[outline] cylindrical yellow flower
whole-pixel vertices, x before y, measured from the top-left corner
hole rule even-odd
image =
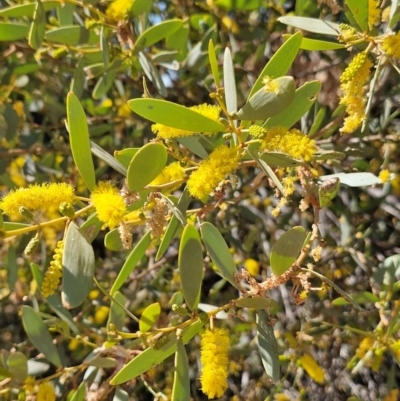
[[[40,385],[38,391],[36,400],[39,401],[55,401],[56,399],[55,391],[53,385],[49,382],[45,382],[41,384]]]
[[[323,384],[325,380],[325,375],[323,370],[311,355],[307,354],[305,354],[299,358],[299,361],[301,365],[310,377],[316,382],[320,384]]]
[[[62,257],[64,246],[64,241],[59,241],[56,248],[54,252],[53,259],[50,263],[50,266],[46,272],[42,283],[41,290],[42,295],[47,298],[54,293],[58,286],[62,275]]]
[[[214,331],[206,330],[201,337],[201,356],[202,370],[200,379],[202,387],[202,391],[207,395],[209,399],[218,397],[221,398],[228,386],[227,383],[228,369],[229,363],[228,352],[230,341],[227,330],[223,329],[214,329]]]
[[[115,228],[123,221],[124,217],[127,212],[127,208],[123,198],[119,193],[118,189],[108,182],[100,182],[98,186],[93,191],[91,195],[91,200],[98,214],[98,219],[104,223],[103,228],[109,227],[111,229]]]
[[[114,0],[109,6],[106,11],[106,16],[111,20],[117,22],[125,19],[129,16],[129,12],[135,0]]]
[[[228,148],[227,146],[223,145],[214,150],[207,159],[202,162],[197,171],[193,172],[188,181],[188,188],[191,195],[201,200],[205,200],[208,196],[224,178],[227,175],[236,169],[240,158],[235,148]]]

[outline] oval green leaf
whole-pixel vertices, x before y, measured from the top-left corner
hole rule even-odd
[[[167,152],[165,146],[160,143],[156,143],[152,142],[145,145],[135,154],[130,163],[127,170],[127,185],[130,191],[134,192],[142,189],[159,175],[165,166],[167,161]]]
[[[279,306],[278,305],[278,303],[272,299],[271,298],[261,297],[255,296],[257,297],[246,298],[240,299],[235,302],[236,306],[241,307],[259,309],[267,309],[275,307]]]
[[[198,112],[177,104],[163,100],[146,98],[136,98],[128,101],[129,107],[136,113],[142,117],[154,122],[156,122],[171,127],[196,132],[225,132],[225,127],[223,124],[204,116]]]
[[[138,38],[135,44],[135,50],[141,50],[152,45],[157,42],[165,38],[179,29],[183,26],[183,21],[178,19],[174,19],[172,20],[168,20],[151,27],[141,34]]]
[[[273,79],[280,77],[285,75],[291,66],[298,53],[299,48],[302,41],[302,34],[299,32],[291,36],[277,51],[272,57],[264,68],[254,84],[249,94],[248,99],[254,95],[258,91],[263,87],[263,79],[267,76]]]
[[[14,379],[15,379],[20,382],[24,382],[28,375],[28,371],[27,358],[22,352],[16,351],[18,352],[14,352],[8,357],[7,362],[7,367],[12,374]]]
[[[273,382],[277,382],[279,379],[279,360],[278,345],[274,333],[273,328],[269,321],[269,317],[266,311],[258,310],[257,313],[257,334],[258,346],[263,365],[266,372]]]
[[[140,318],[139,325],[139,330],[142,332],[146,332],[150,330],[157,321],[161,313],[161,308],[160,304],[157,302],[146,307],[142,314]]]
[[[173,387],[171,401],[183,401],[190,400],[190,380],[189,373],[190,371],[186,351],[182,340],[179,338],[177,342],[177,349],[175,355],[175,366]]]
[[[30,306],[24,305],[22,308],[22,320],[23,326],[30,340],[37,349],[44,354],[46,358],[56,366],[61,367],[62,365],[58,351],[47,328],[43,322],[39,314]]]
[[[177,351],[177,337],[175,333],[171,334],[168,342],[163,346],[159,348],[151,347],[142,352],[123,367],[114,377],[110,382],[111,385],[117,385],[128,381],[138,376],[147,371],[154,366],[160,363]],[[182,339],[183,345],[187,343],[200,331],[204,324],[201,320],[198,320],[190,325],[190,326],[182,330]]]
[[[132,272],[135,268],[137,264],[141,259],[150,245],[151,243],[151,233],[147,232],[136,245],[127,258],[116,279],[109,293],[112,295],[121,287]]]
[[[67,120],[68,124],[71,148],[75,164],[78,170],[89,190],[92,191],[96,184],[95,173],[93,162],[91,154],[91,150],[88,127],[85,113],[83,108],[75,94],[73,92],[69,92],[67,98]]]
[[[114,155],[115,159],[121,163],[124,167],[128,168],[129,165],[133,157],[138,151],[141,148],[124,148],[126,149],[118,150],[114,151]]]
[[[107,330],[110,331],[110,324],[113,324],[117,330],[122,331],[126,314],[124,307],[126,301],[124,295],[118,291],[113,294],[113,299],[111,303],[110,311],[107,323]],[[108,339],[111,340],[111,338]]]
[[[327,21],[311,18],[305,17],[289,16],[278,17],[278,21],[284,24],[292,26],[306,31],[320,34],[325,35],[337,36],[340,32],[340,28],[339,24],[334,23]]]
[[[235,287],[239,289],[239,287],[235,280],[235,276],[237,269],[232,256],[226,243],[223,237],[217,228],[209,222],[205,222],[200,227],[202,239],[211,258],[213,262],[217,267],[221,275]]]
[[[132,5],[130,11],[130,15],[137,16],[150,11],[153,5],[154,1],[155,0],[135,0]]]
[[[321,83],[318,81],[310,81],[305,84],[295,91],[294,98],[288,108],[284,110],[277,115],[269,118],[263,126],[265,128],[271,128],[275,126],[279,125],[283,126],[287,128],[291,128],[296,122],[300,120],[303,115],[309,110],[314,103],[317,95],[321,88]]]
[[[30,28],[29,26],[25,24],[15,23],[0,23],[0,42],[3,41],[13,41],[25,38],[27,37],[29,32]]]
[[[368,23],[369,5],[375,6],[375,2],[371,2],[367,0],[346,0],[345,4],[346,4],[350,11],[354,19],[357,23],[363,32],[368,31]]]
[[[41,0],[36,0],[36,2],[33,20],[31,24],[28,41],[30,46],[34,49],[38,49],[41,45],[44,38],[46,25],[46,19],[45,10]]]
[[[178,264],[179,268],[182,291],[187,305],[192,311],[196,310],[199,301],[203,275],[203,256],[199,234],[195,226],[187,224],[182,234],[179,250]]]
[[[303,227],[299,226],[292,228],[281,236],[272,247],[270,257],[270,263],[272,271],[275,276],[280,276],[290,268],[297,258],[302,248],[307,235],[307,233]]]
[[[64,248],[62,262],[63,266],[62,287],[62,304],[68,309],[77,307],[85,300],[92,287],[95,264],[95,258],[93,249],[91,245],[80,231],[78,226],[75,223],[71,222],[64,240]]]
[[[229,49],[230,48],[226,48],[224,54],[223,71],[223,75],[225,98],[226,106],[228,113],[237,113],[237,94],[233,63],[231,53]]]
[[[104,244],[106,248],[113,251],[117,251],[122,250],[123,246],[120,235],[118,229],[119,228],[117,228],[108,232],[105,236],[104,240]]]
[[[99,41],[98,35],[92,30],[88,30],[82,26],[65,26],[45,32],[45,38],[47,41],[59,43],[67,45],[74,46],[80,44],[93,44]]]
[[[35,10],[35,2],[31,2],[33,3],[15,5],[1,9],[0,12],[0,17],[9,18],[16,18],[25,17],[32,18]],[[42,3],[45,11],[48,11],[60,5],[60,1],[47,1]]]
[[[263,88],[256,92],[236,114],[235,118],[243,120],[264,120],[278,114],[287,108],[292,102],[294,98],[296,89],[294,78],[287,76],[276,78],[271,83],[271,85],[277,85],[277,89],[273,91],[267,91]]]

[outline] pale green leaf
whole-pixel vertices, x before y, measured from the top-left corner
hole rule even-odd
[[[247,298],[243,298],[238,300],[235,302],[236,306],[241,307],[259,309],[265,309],[274,308],[278,306],[277,302],[270,298],[256,296],[256,297]]]
[[[13,5],[9,7],[6,7],[0,10],[0,17],[7,18],[19,18],[24,17],[33,18],[36,4],[33,2],[30,3]],[[60,5],[60,1],[47,1],[42,3],[45,11],[48,11]]]
[[[140,318],[139,324],[139,328],[140,332],[146,332],[150,330],[154,325],[157,321],[161,313],[161,308],[160,304],[158,302],[151,304],[145,308]]]
[[[56,347],[53,343],[52,337],[39,314],[31,307],[25,304],[22,308],[22,322],[24,329],[33,345],[51,362],[57,367],[61,367],[62,365],[58,351]]]
[[[196,132],[224,132],[226,127],[222,124],[186,107],[167,101],[158,99],[142,98],[128,100],[129,107],[136,113],[142,117],[154,122],[156,122],[171,127]]]
[[[181,238],[179,250],[178,264],[179,268],[182,291],[187,305],[192,311],[196,310],[199,301],[203,276],[203,256],[199,234],[195,226],[188,224],[184,229]]]
[[[142,15],[140,14],[146,13],[150,11],[154,3],[154,0],[135,0],[132,4],[132,6],[130,10],[130,15],[137,16]]]
[[[224,88],[226,108],[229,113],[237,113],[237,98],[236,85],[232,58],[230,50],[226,48],[224,53],[223,74]]]
[[[205,244],[207,251],[223,278],[230,282],[234,287],[239,288],[237,283],[235,280],[235,276],[237,269],[232,256],[226,243],[223,237],[217,228],[209,222],[205,222],[200,227],[203,243]]]
[[[347,185],[351,187],[360,187],[369,186],[377,184],[382,184],[382,181],[378,177],[371,173],[365,172],[358,172],[354,173],[340,173],[321,176],[318,178],[322,181],[333,178],[338,178],[341,184]]]
[[[319,51],[334,50],[338,49],[345,48],[345,45],[337,42],[335,42],[320,40],[312,39],[303,37],[300,46],[301,49],[312,51]],[[285,40],[290,38],[293,36],[289,34],[284,34],[283,36]]]
[[[69,92],[67,98],[67,118],[69,133],[71,149],[75,164],[89,190],[92,191],[96,184],[95,173],[90,146],[89,134],[85,112],[77,97],[73,92]]]
[[[30,28],[28,25],[19,23],[8,23],[0,22],[0,42],[5,41],[14,41],[25,38],[27,37],[29,32]]]
[[[62,262],[63,267],[62,286],[62,304],[68,309],[77,307],[85,300],[92,287],[95,264],[95,258],[93,249],[91,245],[80,231],[78,226],[75,223],[71,222],[64,240],[64,248]]]
[[[118,150],[114,151],[114,155],[115,159],[119,162],[127,169],[133,157],[138,151],[141,148],[124,148],[126,149]]]
[[[175,366],[173,387],[172,392],[171,401],[190,401],[190,380],[189,373],[190,371],[186,351],[182,340],[178,338],[177,345],[177,349],[175,355]]]
[[[349,8],[351,12],[354,19],[357,23],[363,32],[364,32],[368,31],[368,22],[369,4],[372,3],[367,0],[346,0],[345,2]]]
[[[48,31],[45,34],[45,38],[47,41],[59,43],[67,45],[74,46],[80,44],[93,44],[99,41],[99,39],[94,30],[88,30],[82,26],[72,25],[74,26],[65,26]]]
[[[112,295],[121,287],[129,276],[133,271],[138,263],[141,259],[150,245],[151,243],[151,233],[147,232],[140,240],[135,246],[127,258],[112,286],[110,293]]]
[[[210,64],[215,84],[217,88],[220,86],[220,80],[218,64],[214,45],[212,40],[210,40],[209,43],[208,52]]]
[[[270,261],[271,270],[275,276],[279,276],[289,269],[296,260],[300,253],[307,236],[307,233],[303,227],[299,226],[292,228],[286,232],[276,241],[271,250]]]
[[[276,166],[281,167],[292,167],[297,166],[302,164],[302,161],[298,160],[296,160],[285,154],[277,152],[268,152],[260,155],[260,159],[266,162],[268,165],[276,167]]]
[[[119,230],[120,229],[116,228],[107,233],[105,236],[104,240],[104,244],[107,249],[114,251],[118,251],[122,249],[123,247],[120,234],[119,235]]]
[[[110,331],[110,324],[114,325],[115,329],[122,331],[123,329],[126,312],[124,308],[126,300],[123,294],[117,291],[113,295],[113,299],[111,303],[110,311],[107,323],[107,330]]]
[[[38,49],[41,45],[44,38],[46,25],[46,19],[45,10],[43,4],[40,0],[36,0],[36,2],[34,14],[30,29],[28,40],[29,45],[34,49]]]
[[[289,16],[283,16],[278,18],[278,21],[284,24],[292,26],[306,31],[324,35],[336,36],[340,33],[340,29],[339,24],[333,23],[329,21],[305,17]]]
[[[23,383],[28,376],[28,372],[27,357],[21,352],[18,351],[11,353],[7,360],[7,367],[12,374],[14,379],[22,383]]]

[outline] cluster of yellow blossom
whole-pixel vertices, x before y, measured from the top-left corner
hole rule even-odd
[[[183,180],[186,176],[184,169],[181,166],[179,162],[175,162],[165,167],[159,175],[152,181],[150,185],[160,185],[175,181]]]
[[[91,200],[98,214],[98,219],[104,223],[103,228],[107,227],[111,229],[116,228],[123,221],[124,217],[127,213],[127,208],[124,200],[117,188],[108,182],[100,182],[98,186],[95,188],[91,194]]]
[[[316,382],[320,384],[323,384],[325,380],[325,375],[323,370],[311,355],[307,354],[303,354],[299,359],[300,364],[310,377]]]
[[[175,128],[158,123],[151,125],[152,132],[161,138],[167,139],[172,138],[182,137],[194,135],[195,132]],[[189,108],[192,110],[198,112],[198,113],[215,121],[218,121],[220,112],[220,106],[205,104],[195,106]]]
[[[74,188],[70,185],[66,183],[44,183],[42,184],[33,184],[26,188],[19,188],[16,190],[11,190],[0,202],[0,209],[6,214],[10,216],[15,216],[19,214],[20,207],[23,207],[32,212],[34,211],[41,210],[45,211],[51,208],[58,208],[62,202],[67,202],[72,204],[74,200]]]
[[[201,358],[202,370],[200,379],[203,392],[210,398],[221,397],[227,388],[227,381],[229,361],[228,354],[228,350],[230,342],[227,330],[223,329],[214,329],[214,331],[206,330],[201,337]]]
[[[368,26],[370,30],[372,29],[374,25],[380,21],[381,17],[381,15],[380,0],[368,0]]]
[[[364,93],[364,86],[368,79],[370,74],[370,69],[372,68],[373,64],[365,53],[359,53],[351,62],[341,76],[341,89],[343,93],[340,103],[346,105],[346,111],[348,115],[345,119],[344,124],[340,131],[343,133],[352,133],[361,125],[365,117],[365,113],[364,108],[365,104]]]
[[[315,141],[311,139],[306,135],[300,131],[296,129],[287,130],[287,128],[280,126],[276,126],[269,130],[264,138],[261,146],[261,150],[276,151],[284,153],[298,160],[310,161],[312,157],[316,152]]]
[[[54,401],[56,400],[56,396],[55,391],[53,385],[49,382],[43,382],[39,387],[36,399],[38,401]]]
[[[59,241],[55,250],[54,251],[53,259],[50,263],[50,266],[46,272],[42,283],[41,290],[42,295],[47,298],[54,293],[58,286],[62,275],[62,258],[64,245],[64,241]]]
[[[125,19],[129,16],[129,12],[135,0],[114,0],[108,7],[106,11],[106,16],[111,20],[116,22],[121,21]]]
[[[228,148],[225,144],[215,149],[209,156],[209,158],[203,161],[197,170],[192,173],[188,181],[188,188],[191,195],[201,200],[207,199],[207,197],[227,175],[236,169],[240,158],[235,148]]]
[[[386,55],[393,57],[397,59],[400,59],[400,31],[395,34],[391,34],[385,37],[383,40],[381,45],[382,49]]]

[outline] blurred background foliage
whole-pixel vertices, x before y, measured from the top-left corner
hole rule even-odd
[[[10,16],[4,10],[11,5],[28,3],[0,1],[0,191],[4,195],[11,189],[35,182],[70,182],[82,196],[89,194],[72,161],[65,121],[67,92],[74,89],[87,114],[91,139],[110,153],[129,147],[139,147],[153,139],[149,123],[131,112],[125,101],[143,96],[144,88],[151,94],[187,106],[209,102],[209,94],[214,88],[208,61],[208,42],[212,39],[220,56],[224,47],[230,47],[233,57],[239,104],[243,104],[252,86],[267,62],[283,42],[282,35],[296,30],[279,22],[278,17],[289,15],[328,19],[336,23],[347,22],[344,3],[340,1],[217,0],[197,1],[135,1],[137,9],[123,22],[115,21],[107,10],[109,1],[44,1],[45,26],[40,43],[28,32],[33,10]],[[398,73],[393,70],[382,76],[375,90],[366,130],[349,135],[339,135],[344,110],[339,105],[339,77],[357,49],[324,51],[300,51],[290,71],[298,86],[309,80],[318,79],[323,85],[315,104],[297,126],[307,133],[313,127],[312,136],[324,150],[343,152],[344,160],[328,161],[318,167],[320,175],[341,171],[378,173],[384,168],[395,174],[390,182],[375,187],[357,188],[343,186],[331,204],[320,212],[320,231],[324,242],[321,260],[315,264],[315,269],[350,294],[364,310],[358,310],[319,280],[313,280],[314,289],[302,305],[295,305],[291,297],[291,284],[279,287],[268,294],[279,303],[274,330],[279,346],[282,380],[272,385],[265,375],[254,341],[254,311],[248,310],[225,321],[231,335],[229,388],[223,399],[236,400],[396,400],[400,383],[399,301],[400,255],[400,160],[398,104],[400,97]],[[95,286],[81,308],[72,310],[79,335],[52,324],[53,313],[36,291],[30,265],[34,262],[46,269],[60,235],[58,227],[46,228],[38,251],[28,258],[22,254],[31,236],[3,239],[0,248],[0,344],[4,355],[19,351],[32,358],[38,353],[27,339],[21,323],[20,311],[23,304],[39,305],[54,335],[59,352],[68,367],[81,363],[93,349],[107,340],[106,324],[110,302]],[[231,251],[238,266],[244,266],[258,279],[267,279],[271,245],[287,229],[296,225],[311,226],[314,216],[297,208],[300,195],[283,209],[281,216],[272,218],[273,191],[255,180],[254,168],[240,173],[240,191],[234,193],[235,201],[227,208],[209,216],[231,246]],[[160,302],[162,310],[159,326],[164,327],[173,320],[171,295],[180,290],[177,274],[177,248],[172,247],[160,262],[155,262],[155,249],[149,249],[121,290],[127,299],[127,309],[138,315],[151,302]],[[135,400],[169,399],[173,377],[173,361],[169,359],[141,377],[125,385],[124,390]],[[94,242],[96,261],[96,279],[109,290],[127,254],[124,250],[106,249],[102,231]],[[202,290],[201,303],[223,305],[239,294],[211,269],[207,267]],[[169,34],[149,45],[135,43],[149,27],[171,19],[179,21]],[[103,368],[87,391],[89,399],[112,399],[116,397],[110,389],[100,390],[115,368]],[[198,345],[195,340],[188,347],[193,400],[204,400],[197,381]],[[70,399],[82,379],[83,372],[78,371],[71,377],[57,378],[56,389],[62,399]],[[120,183],[121,176],[96,157],[96,177]],[[310,355],[324,372],[323,381],[314,377],[303,355]],[[126,318],[125,325],[131,333],[139,330],[136,323]],[[56,371],[49,365],[35,377],[47,377]],[[384,15],[393,4],[384,0],[381,6]],[[15,394],[3,393],[0,397],[15,400]],[[133,243],[144,234],[138,229]],[[367,342],[371,332],[376,342]]]

